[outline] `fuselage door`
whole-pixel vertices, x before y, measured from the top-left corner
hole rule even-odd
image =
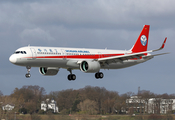
[[[101,52],[98,52],[99,56],[99,58],[102,58],[102,56]]]
[[[32,58],[35,59],[36,59],[37,55],[35,49],[34,48],[30,48],[32,53]]]

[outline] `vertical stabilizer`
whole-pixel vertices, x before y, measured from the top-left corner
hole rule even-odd
[[[149,33],[149,29],[150,25],[144,25],[144,26],[136,42],[132,48],[131,51],[134,52],[140,52],[147,51],[148,41]]]

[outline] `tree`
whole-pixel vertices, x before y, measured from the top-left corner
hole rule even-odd
[[[46,93],[44,88],[42,87],[36,86],[38,85],[33,86],[29,85],[31,86],[24,86],[21,88],[20,89],[16,88],[15,89],[11,95],[9,96],[13,98],[14,98],[19,102],[14,104],[16,105],[16,108],[18,108],[17,112],[20,109],[24,108],[29,109],[27,110],[31,112],[29,113],[33,113],[34,109],[35,111],[40,109],[41,102],[44,97],[44,96]],[[34,108],[29,107],[29,105],[33,105]]]
[[[66,89],[68,90],[63,90],[58,93],[57,99],[57,103],[59,103],[59,110],[62,111],[63,109],[70,110],[71,107],[72,109],[73,103],[75,100],[77,95],[77,91],[72,89]]]
[[[84,88],[79,90],[80,94],[81,98],[80,96],[81,101],[83,101],[87,99],[92,100],[96,102],[97,102],[98,109],[98,113],[99,113],[101,112],[103,108],[102,106],[105,99],[107,98],[106,94],[107,92],[107,90],[103,87],[99,88],[101,87],[95,87],[87,86]],[[105,97],[106,95],[106,98]]]
[[[3,94],[0,90],[0,118],[1,120],[3,115],[2,112],[2,108],[1,110],[2,106],[2,98]]]
[[[18,112],[23,114],[27,114],[27,109],[25,108],[20,108],[18,111]]]
[[[81,103],[76,106],[79,108],[79,109],[87,114],[94,115],[92,114],[97,114],[98,110],[98,107],[96,102],[88,99],[84,100],[86,101],[80,102]]]
[[[140,92],[140,96],[141,95],[143,100],[145,101],[144,110],[144,115],[146,110],[147,114],[150,106],[151,107],[150,105],[149,107],[149,99],[154,97],[154,93],[153,93],[149,91],[143,90]]]
[[[116,99],[114,106],[114,109],[118,111],[117,112],[118,114],[122,113],[122,110],[125,109],[126,109],[126,102],[127,96],[124,94],[122,95]]]
[[[36,103],[32,101],[28,102],[27,102],[25,106],[25,107],[30,115],[31,115],[36,112],[37,108],[36,110]]]
[[[4,96],[3,95],[3,94],[0,90],[0,97]]]
[[[72,107],[72,111],[77,112],[80,110],[78,109],[77,106],[80,102],[79,95],[79,93],[78,93]]]

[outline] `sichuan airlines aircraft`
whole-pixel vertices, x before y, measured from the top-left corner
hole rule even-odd
[[[31,67],[39,67],[39,72],[43,75],[56,75],[61,67],[68,70],[71,73],[67,76],[68,80],[75,80],[77,75],[73,74],[72,75],[72,70],[76,69],[80,69],[82,72],[89,73],[96,73],[95,76],[98,80],[98,78],[103,78],[103,73],[99,71],[101,70],[99,69],[117,69],[129,67],[137,64],[142,63],[153,58],[154,56],[166,54],[166,53],[152,55],[149,53],[163,49],[167,38],[166,37],[162,45],[159,49],[147,51],[149,32],[150,25],[144,25],[144,26],[136,42],[131,49],[127,51],[125,50],[116,50],[98,49],[94,49],[74,48],[52,47],[51,47],[29,46],[20,48],[15,51],[14,54],[11,55],[9,59],[10,62],[16,65],[22,66],[26,66],[27,70],[27,74],[25,75],[28,79],[31,76],[30,71]]]

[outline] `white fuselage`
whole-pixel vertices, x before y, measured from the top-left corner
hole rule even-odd
[[[29,46],[27,47],[23,47],[16,50],[15,53],[10,56],[9,60],[14,64],[22,66],[39,67],[55,67],[69,69],[79,69],[79,63],[82,61],[87,60],[95,60],[101,58],[105,58],[114,56],[118,56],[132,53],[132,51],[113,50],[101,49],[93,49],[75,48],[71,48],[51,47],[45,47]],[[123,62],[118,61],[108,64],[104,64],[100,67],[103,69],[118,69],[127,67],[135,65],[146,61],[152,58],[151,56],[151,58],[147,58],[133,59],[127,60],[121,61]]]

